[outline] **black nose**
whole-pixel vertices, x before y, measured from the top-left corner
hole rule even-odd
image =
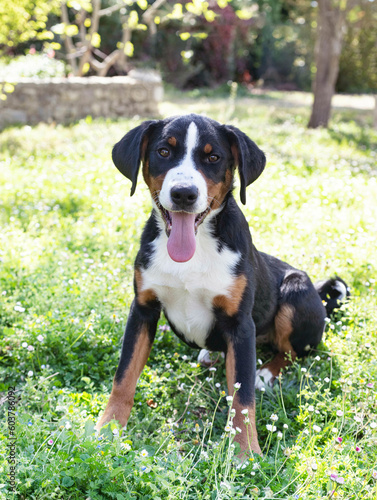
[[[191,207],[196,201],[199,195],[197,186],[185,186],[179,185],[175,186],[171,189],[171,198],[173,202],[178,208],[185,209]]]

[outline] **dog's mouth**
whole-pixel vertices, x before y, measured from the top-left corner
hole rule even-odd
[[[199,214],[192,214],[185,212],[171,212],[166,210],[161,204],[157,204],[157,205],[164,220],[165,224],[165,230],[168,237],[170,236],[172,228],[173,221],[173,217],[177,214],[181,214],[183,216],[187,215],[191,217],[195,215],[194,223],[194,227],[195,235],[197,234],[198,227],[199,227],[211,210],[211,207],[207,207],[207,209]]]
[[[211,204],[202,212],[198,214],[181,211],[182,212],[175,212],[166,210],[161,204],[157,196],[155,196],[154,200],[160,212],[165,223],[165,231],[168,237],[167,249],[170,257],[177,262],[186,262],[192,258],[195,252],[196,246],[196,241],[195,237],[199,227],[203,222],[211,210]]]

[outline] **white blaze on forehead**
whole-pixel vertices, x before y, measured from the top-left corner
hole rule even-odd
[[[185,153],[179,165],[169,170],[165,177],[159,197],[160,202],[166,210],[173,210],[173,205],[170,194],[172,188],[178,184],[184,184],[198,187],[198,198],[193,209],[193,213],[200,213],[207,209],[207,185],[203,176],[196,167],[193,154],[199,142],[199,131],[197,125],[192,121],[188,127],[185,139]]]
[[[198,141],[198,129],[195,123],[191,122],[188,128],[186,138],[186,157],[191,158],[192,156],[193,151],[197,145]]]

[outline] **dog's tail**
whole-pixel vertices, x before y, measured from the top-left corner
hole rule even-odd
[[[350,289],[346,283],[340,278],[338,276],[325,280],[320,281],[314,284],[315,288],[320,296],[325,306],[328,318],[334,310],[340,307],[342,302],[350,296]]]

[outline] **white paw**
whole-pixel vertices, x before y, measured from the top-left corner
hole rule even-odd
[[[197,360],[203,367],[210,367],[214,365],[218,360],[220,356],[219,357],[219,353],[217,353],[211,352],[206,349],[202,349],[199,354]],[[224,357],[224,353],[221,353],[221,356]]]
[[[266,388],[266,386],[270,386],[271,387],[273,385],[274,377],[273,375],[268,368],[261,368],[256,371],[256,375],[255,388],[258,389]]]

